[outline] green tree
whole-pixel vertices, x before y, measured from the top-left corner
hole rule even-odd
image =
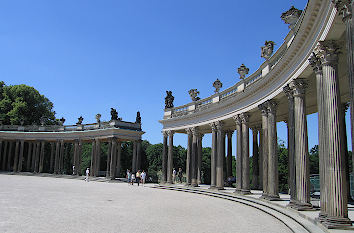
[[[22,121],[26,125],[36,124],[40,124],[41,118],[44,120],[45,124],[55,124],[55,112],[51,109],[53,109],[53,103],[43,95],[42,95],[34,88],[23,84],[19,85],[14,85],[6,86],[2,80],[0,83],[0,120],[4,124],[21,124]]]
[[[278,141],[278,167],[279,187],[279,192],[282,193],[287,193],[288,191],[288,150],[285,146],[283,141],[279,140]]]

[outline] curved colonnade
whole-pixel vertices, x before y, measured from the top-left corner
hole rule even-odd
[[[73,167],[68,170],[76,175],[81,175],[82,149],[83,143],[92,143],[90,172],[90,176],[97,176],[104,175],[101,171],[101,143],[108,143],[107,165],[105,173],[106,177],[113,179],[120,174],[121,156],[121,143],[125,141],[133,141],[132,171],[137,171],[141,165],[141,137],[144,133],[141,129],[141,123],[126,122],[119,120],[113,120],[109,122],[98,122],[94,124],[82,124],[63,126],[64,125],[34,126],[0,125],[0,170],[7,171],[20,172],[25,171],[37,173],[47,172],[57,174],[69,173],[64,167],[68,162]],[[69,156],[69,147],[73,145],[73,154]]]
[[[318,220],[329,228],[352,226],[348,214],[348,203],[345,153],[346,149],[345,114],[349,103],[351,112],[351,124],[353,133],[353,99],[354,95],[353,70],[353,22],[351,14],[353,2],[349,0],[310,0],[301,14],[295,15],[298,11],[293,8],[281,15],[292,19],[296,18],[295,22],[290,23],[290,31],[283,43],[274,55],[268,57],[255,73],[246,78],[248,70],[243,64],[239,69],[241,81],[220,93],[216,90],[215,95],[174,108],[173,103],[166,104],[163,121],[163,150],[162,165],[163,171],[162,182],[172,183],[173,161],[172,157],[173,137],[175,133],[188,134],[186,172],[188,185],[197,186],[200,182],[202,136],[208,133],[212,133],[211,174],[211,188],[224,189],[224,174],[223,165],[225,158],[225,140],[227,135],[226,177],[231,176],[232,137],[233,131],[237,132],[236,192],[242,194],[250,194],[249,139],[249,128],[253,131],[253,160],[257,164],[252,181],[253,188],[264,190],[261,198],[269,200],[279,200],[277,154],[277,132],[276,123],[284,120],[287,124],[288,132],[290,207],[299,210],[309,210],[313,208],[310,202],[310,192],[308,147],[306,114],[318,112],[318,129],[320,169],[321,211]]]

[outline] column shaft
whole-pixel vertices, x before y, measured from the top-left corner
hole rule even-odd
[[[259,189],[259,161],[258,142],[258,129],[256,128],[252,128],[253,144],[253,153],[252,158],[253,172],[252,183],[252,187],[255,189]]]
[[[192,145],[191,164],[192,170],[191,172],[192,176],[191,181],[191,185],[195,187],[198,186],[197,174],[198,170],[197,166],[198,160],[198,139],[199,135],[198,128],[194,128],[196,127],[192,128],[193,139],[192,140]]]
[[[113,181],[116,177],[116,167],[117,161],[116,163],[117,157],[117,139],[113,138],[112,140],[111,147],[112,145],[111,150],[111,157],[110,162],[111,160],[110,169],[110,177]]]
[[[173,183],[172,178],[173,160],[173,136],[174,132],[172,131],[168,131],[169,141],[168,151],[167,164],[167,183],[171,184]]]
[[[17,171],[19,156],[19,143],[21,143],[17,140],[15,144],[15,150],[14,157],[13,170],[14,172],[18,172]]]
[[[8,141],[4,141],[4,145],[5,143],[4,148],[3,155],[2,166],[2,170],[6,170],[7,153],[7,151],[9,142]]]
[[[55,146],[54,142],[50,142],[51,147],[50,162],[49,169],[49,173],[53,173],[54,171],[54,152]]]
[[[45,143],[43,140],[41,143],[40,155],[39,164],[39,173],[42,173],[43,171],[44,159],[45,155],[44,151],[45,147]]]
[[[132,164],[132,172],[135,174],[137,171],[136,167],[137,159],[137,145],[136,141],[133,141],[133,149]]]
[[[217,148],[218,148],[217,158],[216,171],[216,188],[220,190],[223,189],[224,189],[224,180],[223,165],[225,157],[225,133],[223,129],[223,123],[219,121],[217,123],[216,121],[217,132],[217,136],[218,144]]]
[[[233,176],[232,171],[232,137],[233,131],[228,131],[227,134],[227,156],[226,169],[227,173],[226,177],[230,177]]]
[[[54,173],[57,174],[59,173],[59,157],[60,147],[60,143],[59,139],[56,143],[55,152],[54,167]],[[33,147],[35,147],[35,144],[33,144]]]
[[[215,122],[210,124],[212,131],[212,143],[211,160],[211,183],[210,188],[215,188],[216,186],[216,165],[217,151],[217,130]]]
[[[259,129],[258,127],[259,139],[259,171],[259,189],[262,190],[263,190],[263,153],[263,136],[262,127],[260,127]]]
[[[198,154],[196,155],[198,155],[197,160],[197,184],[200,184],[201,182],[201,175],[202,159],[202,141],[203,135],[201,134],[198,135],[197,143],[198,151],[197,149]]]
[[[163,131],[163,142],[162,159],[162,174],[161,183],[166,183],[167,179],[167,167],[168,159],[167,150],[168,146],[167,143],[168,139],[168,135],[166,131]]]
[[[119,140],[117,143],[117,153],[116,151],[117,155],[116,169],[117,173],[116,171],[116,177],[119,177],[120,176],[121,168],[121,143]]]
[[[110,140],[108,144],[107,160],[106,171],[106,178],[109,178],[110,176],[110,170],[111,172],[110,168],[111,158],[111,153],[112,141]]]
[[[187,128],[186,131],[188,136],[187,143],[187,150],[186,167],[186,183],[187,185],[191,185],[192,174],[191,173],[192,169],[191,165],[192,165],[191,161],[192,147],[192,139],[193,137],[191,129]]]
[[[243,113],[239,115],[241,115],[242,129],[242,193],[245,194],[249,194],[250,192],[250,180],[249,173],[250,175],[249,156],[249,129],[248,124],[249,116],[247,113]]]
[[[9,149],[8,153],[7,166],[7,171],[10,171],[11,169],[11,162],[13,158],[13,142],[11,141],[9,141]]]
[[[95,165],[96,167],[96,158],[95,153],[96,147],[95,143],[96,143],[94,139],[92,142],[91,158],[91,163],[90,176],[96,176],[95,172],[96,170]]]
[[[242,152],[242,133],[241,120],[240,116],[236,116],[238,117],[234,117],[234,119],[236,123],[237,141],[236,142],[237,147],[236,164],[236,192],[241,192],[242,188],[242,159],[243,161]]]
[[[18,168],[18,172],[22,172],[23,168],[23,163],[24,147],[24,140],[21,140],[20,145],[20,150],[19,159]]]
[[[95,163],[96,161],[95,168],[95,175],[98,176],[99,176],[100,168],[101,162],[100,164],[101,158],[101,144],[99,140],[97,138],[96,141],[96,146],[95,155],[96,159]]]

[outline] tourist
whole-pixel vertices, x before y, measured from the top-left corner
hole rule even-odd
[[[75,175],[75,165],[73,165],[72,168],[72,175]]]
[[[143,170],[141,174],[141,180],[142,186],[144,186],[146,177],[146,174],[144,170]]]
[[[131,185],[133,185],[135,181],[135,175],[133,172],[131,175]]]
[[[89,182],[89,175],[90,173],[89,168],[87,168],[85,174],[86,172],[86,176],[85,181],[88,182]]]
[[[182,168],[179,168],[178,175],[177,174],[180,183],[182,183],[183,173]]]
[[[174,167],[173,169],[173,174],[172,179],[172,183],[175,183],[176,181],[176,173],[177,173]]]
[[[129,169],[127,169],[126,176],[126,177],[128,180],[128,186],[131,182],[131,180],[132,176],[130,175],[132,175]]]
[[[138,170],[136,174],[136,181],[138,185],[139,186],[141,175],[140,170]]]

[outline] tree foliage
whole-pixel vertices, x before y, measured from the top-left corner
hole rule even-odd
[[[4,124],[15,124],[20,125],[22,121],[23,125],[39,124],[42,117],[46,125],[47,124],[55,124],[55,112],[51,109],[53,109],[53,103],[43,95],[42,95],[34,88],[23,84],[19,85],[11,85],[7,86],[2,80],[0,83],[0,120]]]

